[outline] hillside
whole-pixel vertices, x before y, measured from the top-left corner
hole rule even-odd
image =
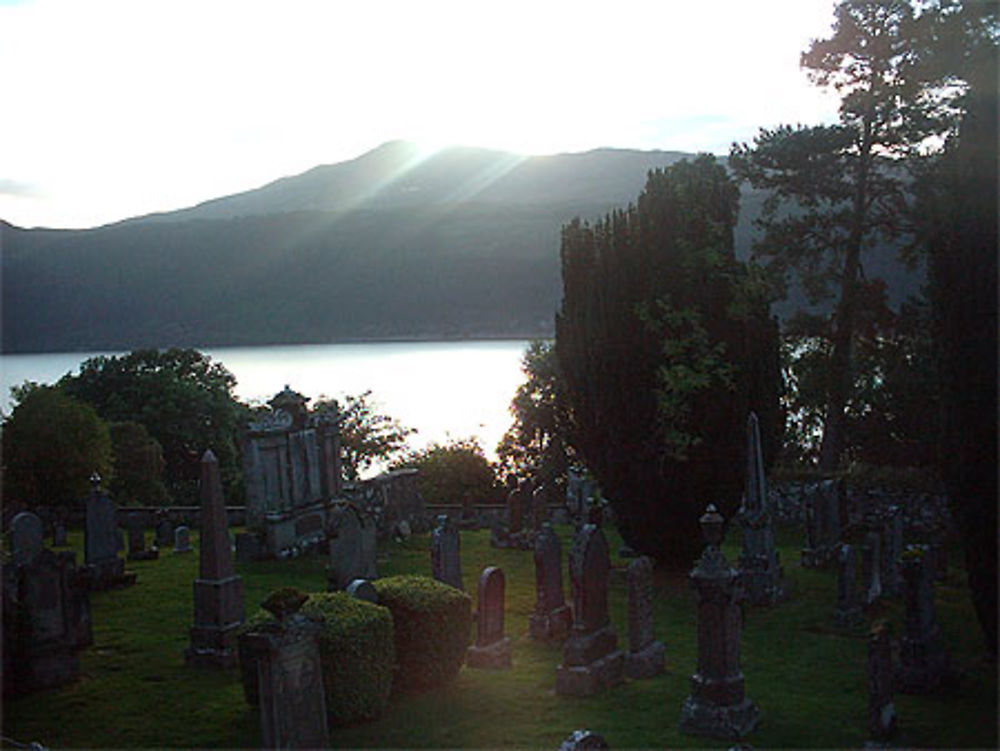
[[[447,149],[424,160],[410,143],[390,142],[354,160],[315,168],[256,189],[169,213],[150,215],[90,230],[26,230],[0,223],[2,262],[2,350],[7,353],[177,346],[217,346],[415,338],[434,339],[549,336],[561,292],[558,252],[561,226],[575,216],[593,218],[637,198],[649,170],[679,160],[683,153],[612,150],[529,158],[479,149]],[[759,196],[744,194],[744,212],[737,233],[738,252],[745,257],[750,243],[750,218],[759,206]]]

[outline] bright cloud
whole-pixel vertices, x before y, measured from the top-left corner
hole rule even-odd
[[[0,87],[4,92],[0,132],[0,183],[34,186],[31,195],[0,195],[0,217],[21,225],[89,226],[151,211],[168,210],[250,187],[321,164],[348,159],[392,138],[493,147],[527,153],[574,151],[606,146],[726,152],[731,141],[751,138],[759,126],[831,120],[837,102],[812,88],[797,64],[810,38],[827,35],[832,19],[832,0],[716,0],[712,2],[434,2],[218,2],[161,0],[29,0],[0,7]]]

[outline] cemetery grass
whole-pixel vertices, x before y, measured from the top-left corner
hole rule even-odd
[[[435,692],[393,698],[381,720],[330,731],[334,748],[455,748],[522,747],[555,749],[573,729],[588,728],[603,733],[611,747],[717,747],[726,742],[681,735],[676,726],[696,660],[695,602],[685,575],[656,571],[655,634],[667,647],[667,672],[651,680],[632,681],[593,698],[555,696],[555,670],[562,657],[559,648],[533,643],[527,636],[527,619],[534,605],[534,566],[531,551],[492,550],[488,531],[462,532],[462,566],[465,589],[473,595],[480,570],[496,564],[506,572],[506,632],[514,641],[514,668],[508,671],[462,670],[453,685]],[[132,588],[92,594],[95,644],[81,654],[82,677],[76,684],[4,702],[3,735],[21,742],[38,741],[50,747],[123,748],[260,748],[258,715],[244,700],[238,673],[189,668],[183,658],[192,617],[192,582],[198,566],[198,553],[176,554],[166,550],[159,560],[128,563],[139,579]],[[835,572],[801,569],[797,562],[802,535],[798,530],[778,530],[778,544],[793,597],[774,608],[749,608],[745,615],[742,661],[748,695],[762,710],[761,726],[746,740],[756,747],[787,748],[861,747],[867,739],[866,625],[840,630],[831,623],[835,601]],[[997,666],[986,664],[958,553],[954,550],[949,577],[936,587],[938,615],[954,664],[962,674],[958,684],[935,696],[895,696],[900,732],[894,746],[997,748]],[[245,584],[248,614],[274,589],[292,584],[308,592],[325,589],[324,558],[308,555],[294,560],[236,564]],[[379,545],[379,570],[382,575],[429,572],[428,535],[417,535],[407,542]],[[625,561],[616,556],[621,541],[613,530],[607,530],[612,552],[611,612],[621,647],[627,649]],[[888,618],[897,637],[902,632],[902,604],[892,600],[869,611],[866,619]],[[732,529],[724,551],[732,562],[739,552],[738,530]],[[70,534],[79,561],[82,556],[82,533]],[[572,530],[560,527],[565,558]]]

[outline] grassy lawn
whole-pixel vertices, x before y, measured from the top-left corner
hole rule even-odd
[[[613,749],[644,747],[716,747],[733,744],[681,735],[676,726],[696,660],[694,601],[685,575],[656,573],[656,635],[667,647],[668,672],[651,680],[629,682],[600,696],[582,699],[554,695],[555,669],[561,658],[560,649],[534,644],[527,636],[528,616],[534,606],[534,566],[531,552],[491,549],[488,531],[462,532],[462,563],[465,589],[474,595],[478,574],[487,564],[503,567],[507,586],[506,632],[514,639],[514,669],[499,672],[463,669],[454,685],[436,693],[393,699],[380,721],[331,731],[333,747],[556,748],[572,730],[585,727],[603,733]],[[128,564],[138,575],[138,584],[126,590],[92,594],[95,645],[81,654],[83,677],[73,685],[4,702],[3,735],[21,742],[38,741],[50,747],[125,748],[259,748],[258,716],[244,701],[237,673],[188,668],[182,659],[192,618],[192,581],[197,572],[198,554],[174,555],[168,549],[160,560]],[[759,730],[746,740],[757,748],[862,747],[867,737],[866,628],[834,629],[835,573],[801,569],[797,563],[802,533],[783,529],[777,537],[785,570],[795,589],[792,599],[772,609],[747,609],[741,656],[747,692],[763,712]],[[937,585],[937,613],[962,681],[945,694],[922,697],[896,695],[900,731],[895,746],[997,748],[997,666],[982,662],[981,638],[962,571],[952,568],[947,581]],[[323,557],[237,565],[245,583],[249,612],[275,587],[293,585],[310,592],[325,589]],[[380,574],[429,573],[428,536],[419,534],[405,544],[387,543],[379,547]],[[611,608],[621,647],[627,648],[626,597],[623,572],[612,573]],[[902,607],[889,601],[868,616],[889,618],[898,637],[902,629]],[[615,557],[621,540],[607,529],[616,570],[627,563]],[[738,554],[738,535],[734,529],[725,549],[732,562]],[[82,533],[70,534],[79,561],[82,557]],[[572,529],[559,527],[566,559]]]

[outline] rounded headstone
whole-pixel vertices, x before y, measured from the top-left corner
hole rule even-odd
[[[37,515],[31,512],[20,512],[12,520],[10,524],[10,540],[14,565],[29,563],[40,553],[43,547],[44,531],[44,524]]]
[[[372,582],[366,579],[354,579],[347,587],[345,591],[354,598],[377,604],[378,600],[377,592]]]

